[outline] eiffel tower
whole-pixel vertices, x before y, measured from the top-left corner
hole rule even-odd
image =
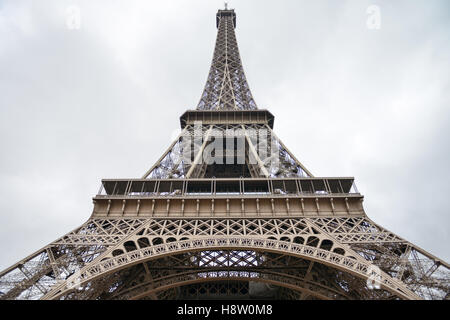
[[[217,37],[212,63],[204,90],[196,110],[188,110],[180,117],[181,133],[153,166],[139,179],[103,179],[99,193],[95,197],[92,215],[86,223],[0,273],[0,299],[309,299],[450,299],[449,264],[371,221],[363,210],[363,197],[356,188],[352,177],[316,177],[302,165],[273,132],[274,116],[267,110],[258,109],[245,77],[235,35],[236,15],[233,9],[224,8],[216,14]]]

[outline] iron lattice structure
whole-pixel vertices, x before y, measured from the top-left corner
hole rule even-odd
[[[210,298],[334,299],[449,299],[450,281],[448,264],[371,221],[365,213],[362,203],[363,197],[357,190],[351,177],[314,177],[292,154],[273,132],[274,117],[269,111],[257,109],[244,74],[235,35],[236,17],[234,10],[225,9],[217,12],[218,33],[212,64],[204,91],[196,110],[189,110],[180,117],[182,132],[157,162],[141,179],[104,179],[98,194],[94,198],[94,208],[90,219],[83,225],[0,273],[0,299],[187,299]]]

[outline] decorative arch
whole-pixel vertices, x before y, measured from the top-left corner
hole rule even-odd
[[[145,261],[185,252],[231,249],[236,250],[252,250],[262,252],[282,253],[287,255],[296,256],[323,264],[351,274],[364,280],[374,276],[372,264],[359,257],[347,256],[308,245],[270,239],[243,237],[214,236],[173,242],[164,242],[160,244],[138,249],[115,256],[111,255],[103,257],[101,260],[95,261],[67,279],[68,286],[60,285],[47,294],[44,298],[57,299],[73,289],[73,284],[80,285],[106,275]],[[382,288],[387,290],[403,299],[421,299],[406,287],[380,270],[376,276]]]
[[[257,298],[259,294],[274,299],[280,298],[311,299],[377,299],[392,298],[392,294],[384,290],[364,290],[356,292],[349,289],[348,284],[362,289],[365,285],[365,281],[330,267],[305,259],[278,253],[257,252],[250,250],[215,250],[183,253],[146,261],[129,267],[87,283],[81,288],[63,295],[62,299],[104,299],[108,300],[159,299],[166,297],[177,299],[183,288],[194,291],[202,287],[202,294],[217,286],[221,287],[221,292],[229,286],[238,288],[237,292],[245,295],[249,298]],[[251,292],[250,286],[264,283],[276,287]],[[335,281],[331,281],[326,275],[331,273],[335,275]],[[246,287],[246,293],[238,290]],[[289,264],[291,268],[285,268]]]
[[[130,292],[131,294],[127,296],[127,299],[132,300],[137,300],[150,295],[163,291],[187,285],[209,282],[228,281],[249,281],[249,280],[273,285],[285,288],[309,295],[323,300],[346,299],[347,297],[343,294],[319,284],[311,280],[299,279],[293,279],[284,274],[263,273],[257,278],[253,278],[243,275],[237,276],[210,278],[202,278],[198,276],[199,272],[194,271],[187,273],[175,275],[167,279],[165,283],[159,282],[157,287],[153,288],[150,280],[148,284],[148,287],[143,284],[143,290]]]

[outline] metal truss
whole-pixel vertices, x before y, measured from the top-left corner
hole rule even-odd
[[[448,265],[373,223],[366,216],[356,217],[330,217],[255,219],[92,219],[78,229],[59,239],[52,244],[0,274],[0,287],[3,294],[1,299],[75,299],[92,298],[111,297],[104,294],[114,292],[118,282],[129,285],[124,277],[141,265],[149,270],[170,259],[165,269],[172,275],[152,275],[153,290],[148,291],[156,297],[163,291],[193,283],[228,280],[262,282],[302,293],[302,297],[330,298],[334,299],[376,297],[380,298],[427,299],[445,299],[448,294],[450,281]],[[341,275],[350,283],[359,282],[358,287],[351,287],[351,292],[357,291],[354,296],[342,293],[334,296],[313,294],[311,285],[304,289],[307,274],[303,274],[296,287],[292,289],[291,276],[286,270],[299,270],[299,260],[306,265],[321,266]],[[382,290],[368,290],[365,282],[371,275],[371,265],[377,265],[382,271],[379,278]],[[286,259],[297,262],[278,265],[276,275],[264,269],[271,256],[281,255]],[[206,267],[213,268],[217,276],[201,271]],[[173,259],[182,259],[179,271],[174,266]],[[184,273],[182,269],[186,267],[187,256],[192,268]],[[333,281],[335,287],[342,289],[350,287]],[[137,277],[143,273],[135,271]]]
[[[311,265],[309,261],[286,255],[266,253],[262,254],[254,251],[221,251],[196,252],[163,258],[135,266],[135,274],[140,276],[131,278],[102,298],[107,299],[141,299],[152,294],[153,299],[157,293],[175,288],[178,289],[178,298],[185,298],[193,295],[192,288],[196,289],[195,295],[221,296],[229,298],[233,296],[241,298],[246,296],[256,298],[283,298],[279,292],[294,291],[300,294],[312,296],[323,299],[348,299],[360,297],[333,282],[328,282],[329,274],[333,273],[343,282],[348,281],[345,275],[320,264]],[[189,282],[189,290],[179,290],[180,286],[185,288]],[[385,291],[380,291],[375,294],[390,295]],[[231,287],[226,285],[231,282]]]
[[[332,299],[450,299],[450,265],[371,221],[366,215],[362,205],[363,197],[356,189],[353,178],[316,178],[302,165],[273,132],[274,117],[266,110],[257,110],[243,71],[235,36],[236,16],[233,10],[219,10],[217,17],[218,34],[212,64],[206,85],[197,109],[188,111],[180,118],[182,131],[178,137],[141,179],[103,180],[101,189],[94,199],[93,213],[86,223],[0,273],[0,299],[184,299],[207,298]]]
[[[208,177],[207,164],[208,157],[207,148],[213,146],[215,151],[222,152],[221,164],[227,164],[227,152],[231,152],[232,156],[227,167],[226,177],[239,177],[245,175],[242,171],[231,171],[237,166],[232,166],[241,163],[248,169],[248,175],[254,178],[263,177],[278,178],[301,177],[309,177],[313,176],[287,148],[267,124],[232,124],[228,125],[203,125],[197,126],[187,125],[182,132],[163,154],[161,158],[144,174],[143,179],[150,178],[168,179],[187,178],[201,178]],[[231,148],[219,149],[220,145],[212,145],[219,139],[225,143],[231,139]],[[243,139],[239,144],[238,139]]]
[[[234,10],[222,10],[217,16],[217,23],[218,31],[213,59],[210,70],[204,90],[197,108],[199,110],[253,110],[257,109],[256,104],[253,98],[243,70],[235,34],[236,18]]]

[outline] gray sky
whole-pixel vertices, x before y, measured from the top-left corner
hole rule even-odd
[[[85,222],[92,211],[92,198],[98,190],[102,178],[140,178],[169,145],[179,125],[178,117],[187,109],[194,109],[199,101],[211,62],[216,34],[215,13],[224,1],[199,0],[181,1],[102,1],[90,0],[20,1],[0,1],[0,270],[5,268]],[[259,108],[269,109],[276,117],[275,132],[303,164],[316,176],[354,176],[359,189],[365,196],[365,208],[369,217],[377,223],[447,261],[450,257],[449,209],[450,99],[450,5],[448,1],[409,1],[354,0],[288,1],[235,0],[228,3],[237,13],[237,36],[246,75]],[[378,5],[381,13],[381,29],[375,30],[366,27],[368,5]],[[67,8],[74,5],[81,10],[81,29],[72,29]]]

